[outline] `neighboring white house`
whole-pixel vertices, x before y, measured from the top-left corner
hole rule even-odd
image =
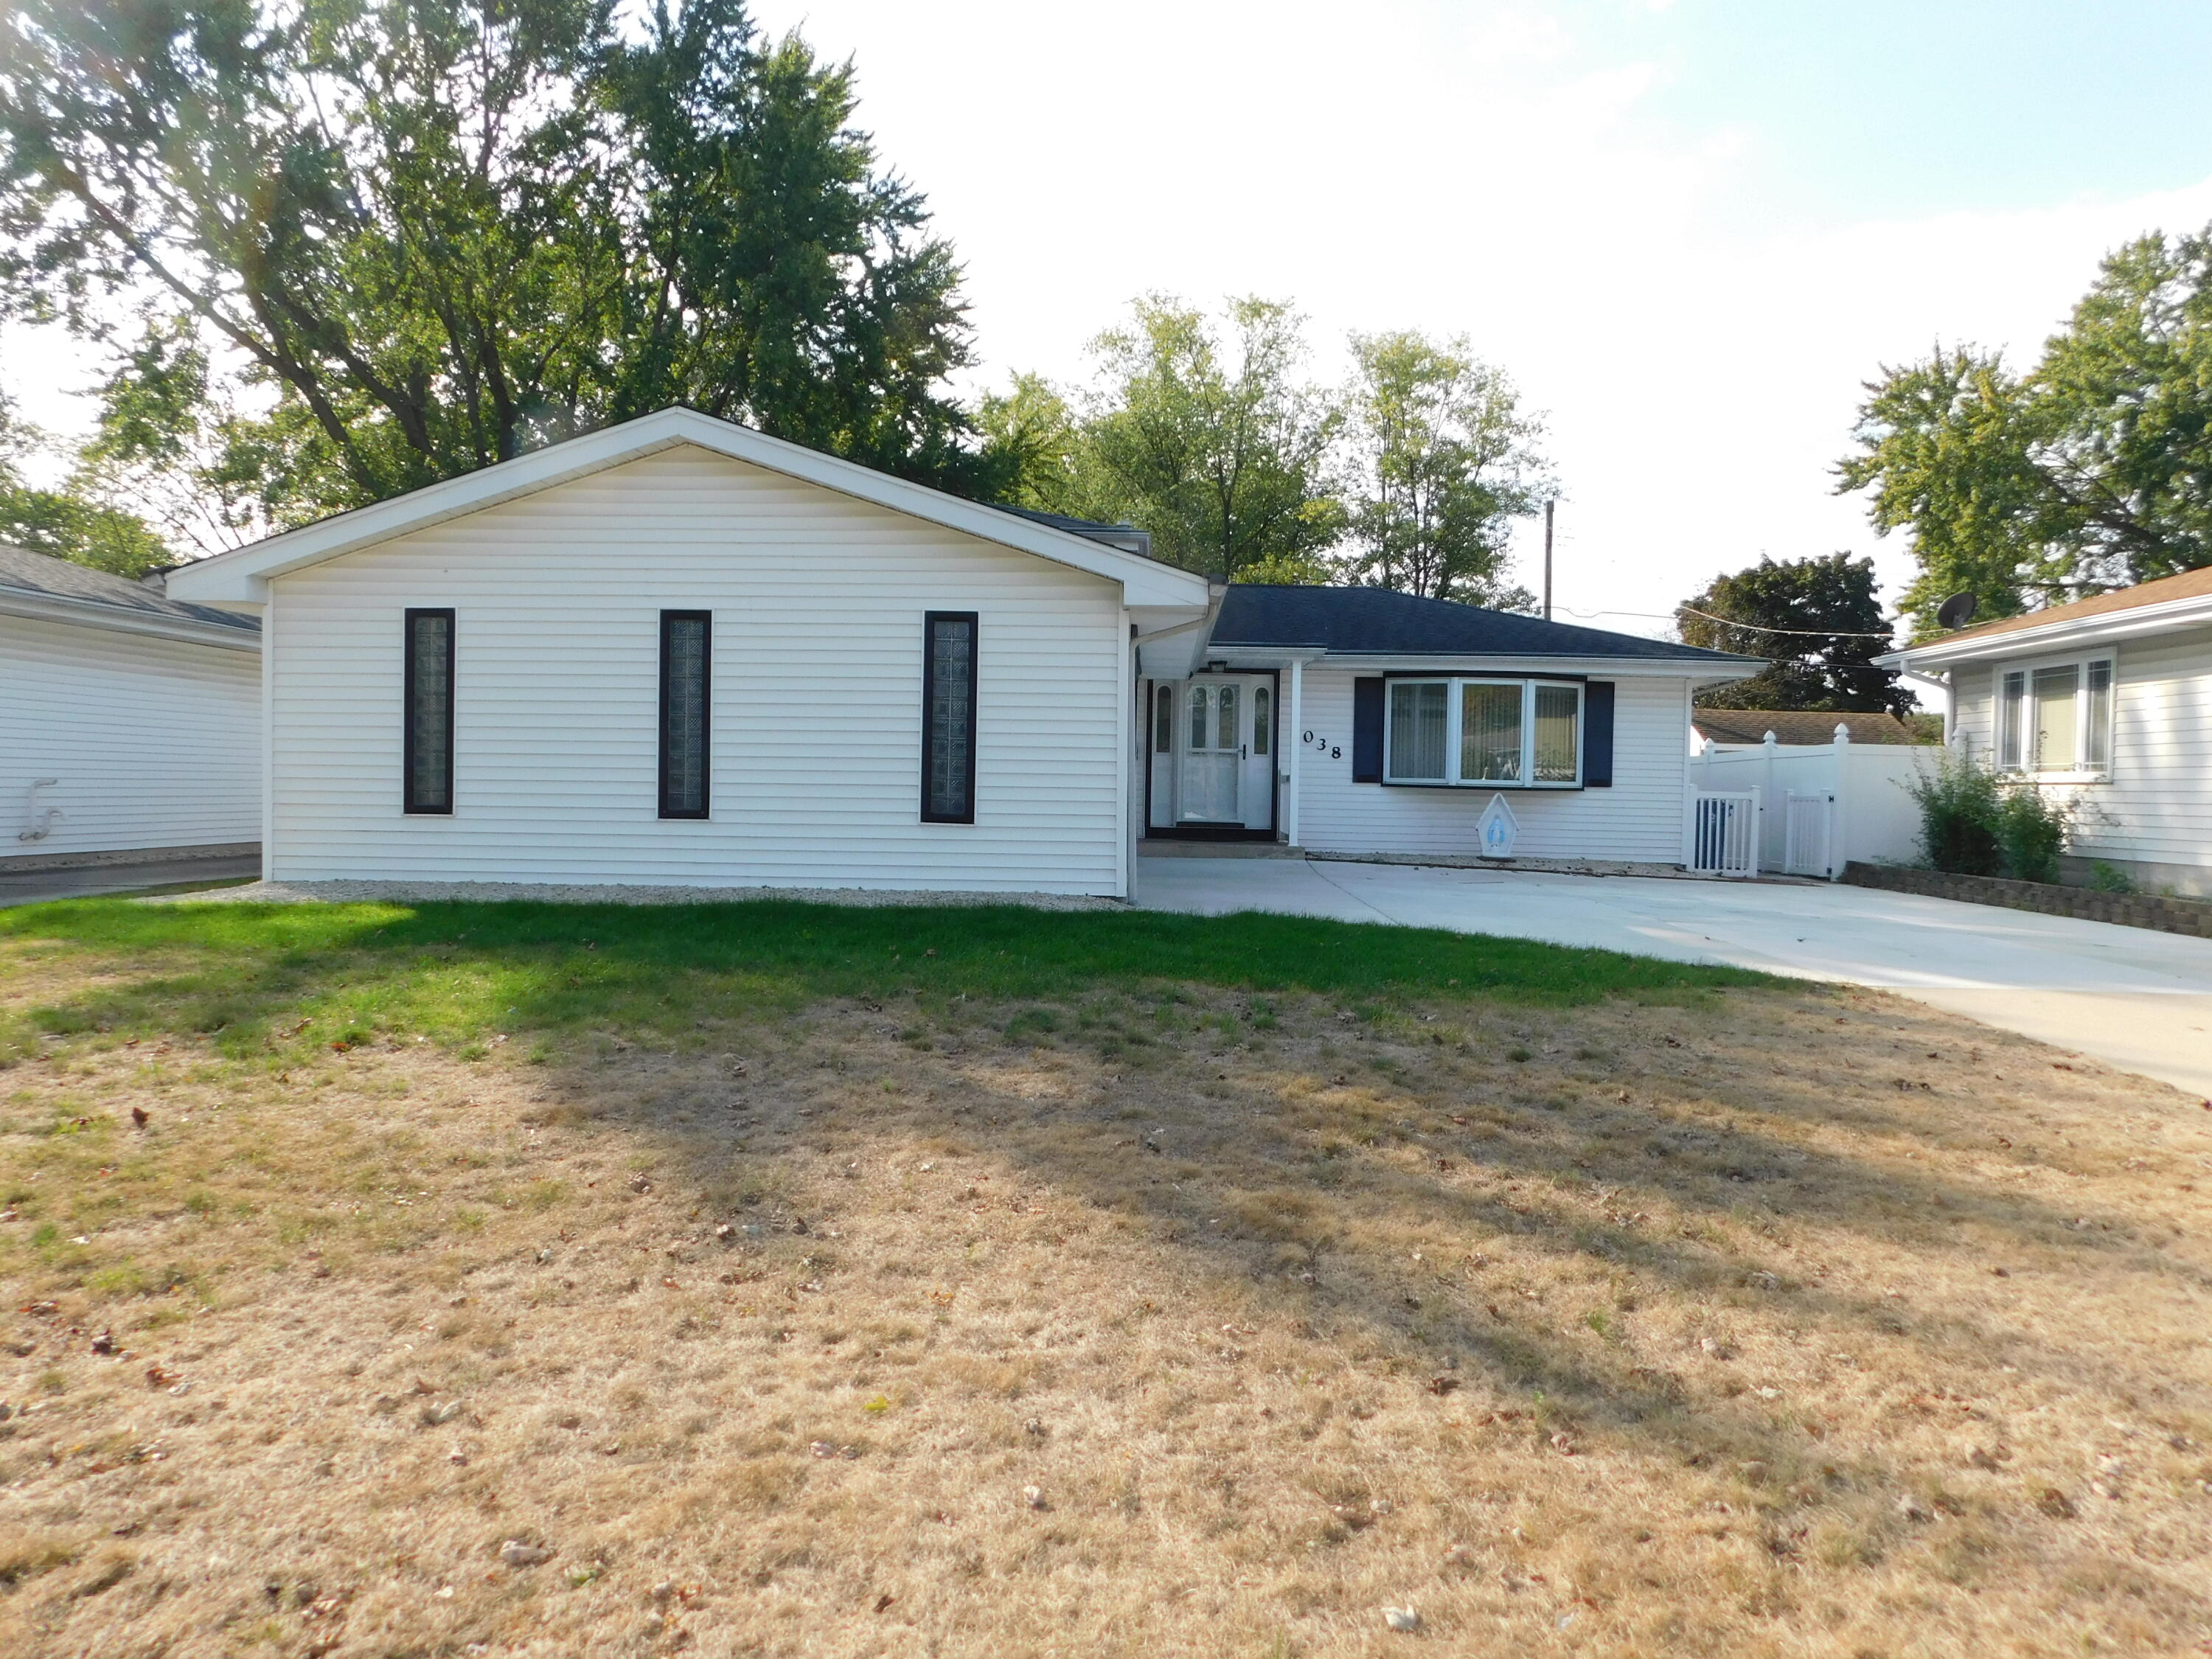
[[[2193,896],[2212,895],[2212,569],[2201,569],[1950,634],[1877,659],[1884,665],[1942,679],[1952,693],[1947,737],[1955,750],[2016,780],[2063,793],[2075,806],[2068,874],[2077,880],[2098,860],[2112,864],[2145,887]]]
[[[259,628],[249,617],[172,600],[158,588],[0,544],[0,868],[103,861],[118,854],[249,850],[260,836],[261,770]]]
[[[1678,862],[1683,855],[1686,728],[1693,687],[1757,672],[1759,662],[1368,590],[1218,587],[1151,558],[1143,532],[976,505],[687,410],[666,410],[195,564],[170,577],[173,594],[261,612],[267,650],[265,868],[271,877],[906,888],[1127,895],[1138,835],[1232,834],[1353,851],[1472,853],[1487,802],[1510,795],[1525,854]]]

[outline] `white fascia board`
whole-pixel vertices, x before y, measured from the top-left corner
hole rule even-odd
[[[262,647],[258,630],[106,605],[97,602],[0,587],[0,614],[258,653]]]
[[[1718,684],[1751,678],[1767,666],[1763,659],[1711,662],[1661,658],[1476,655],[1430,655],[1332,654],[1304,648],[1211,647],[1208,655],[1237,663],[1285,662],[1296,654],[1310,666],[1372,673],[1505,674],[1540,676],[1547,673],[1594,678],[1652,678]]]
[[[2094,646],[2135,637],[2212,625],[2212,596],[2200,596],[2049,623],[1949,643],[1939,641],[1873,658],[1876,665],[1909,672],[1945,668],[1954,664],[2007,656],[2036,654],[2081,646]]]
[[[1118,582],[1128,605],[1205,605],[1205,579],[1147,558],[688,410],[670,409],[563,442],[173,570],[167,577],[172,596],[202,603],[259,603],[268,580],[354,550],[508,501],[669,448],[687,444],[828,489],[842,495]]]

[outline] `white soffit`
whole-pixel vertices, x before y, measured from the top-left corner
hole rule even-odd
[[[386,540],[514,500],[672,447],[688,445],[804,481],[859,500],[1115,581],[1123,587],[1125,605],[1202,609],[1207,602],[1204,577],[1066,532],[689,410],[670,408],[175,569],[167,578],[169,596],[201,603],[262,603],[269,580]]]

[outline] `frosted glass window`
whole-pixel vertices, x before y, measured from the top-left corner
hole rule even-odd
[[[1255,756],[1265,757],[1270,753],[1271,734],[1271,693],[1266,687],[1254,689],[1254,720],[1252,751]]]
[[[404,811],[412,814],[449,815],[453,811],[454,707],[454,611],[444,609],[416,609],[404,614]]]
[[[1188,692],[1189,734],[1188,747],[1194,750],[1203,750],[1208,747],[1210,689],[1204,686],[1194,686]]]
[[[1237,747],[1238,698],[1237,686],[1225,684],[1217,690],[1218,750],[1229,750]]]
[[[659,817],[669,818],[705,818],[708,814],[708,732],[710,688],[709,659],[711,621],[708,613],[666,611],[661,617],[661,730]]]
[[[929,613],[925,623],[925,705],[923,753],[923,818],[926,822],[972,823],[975,817],[977,665],[976,659],[977,617],[972,613]]]

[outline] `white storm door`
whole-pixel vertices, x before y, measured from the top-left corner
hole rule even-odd
[[[1187,823],[1241,823],[1239,780],[1243,757],[1240,687],[1235,684],[1193,682],[1186,690],[1183,743],[1179,793],[1180,819]]]

